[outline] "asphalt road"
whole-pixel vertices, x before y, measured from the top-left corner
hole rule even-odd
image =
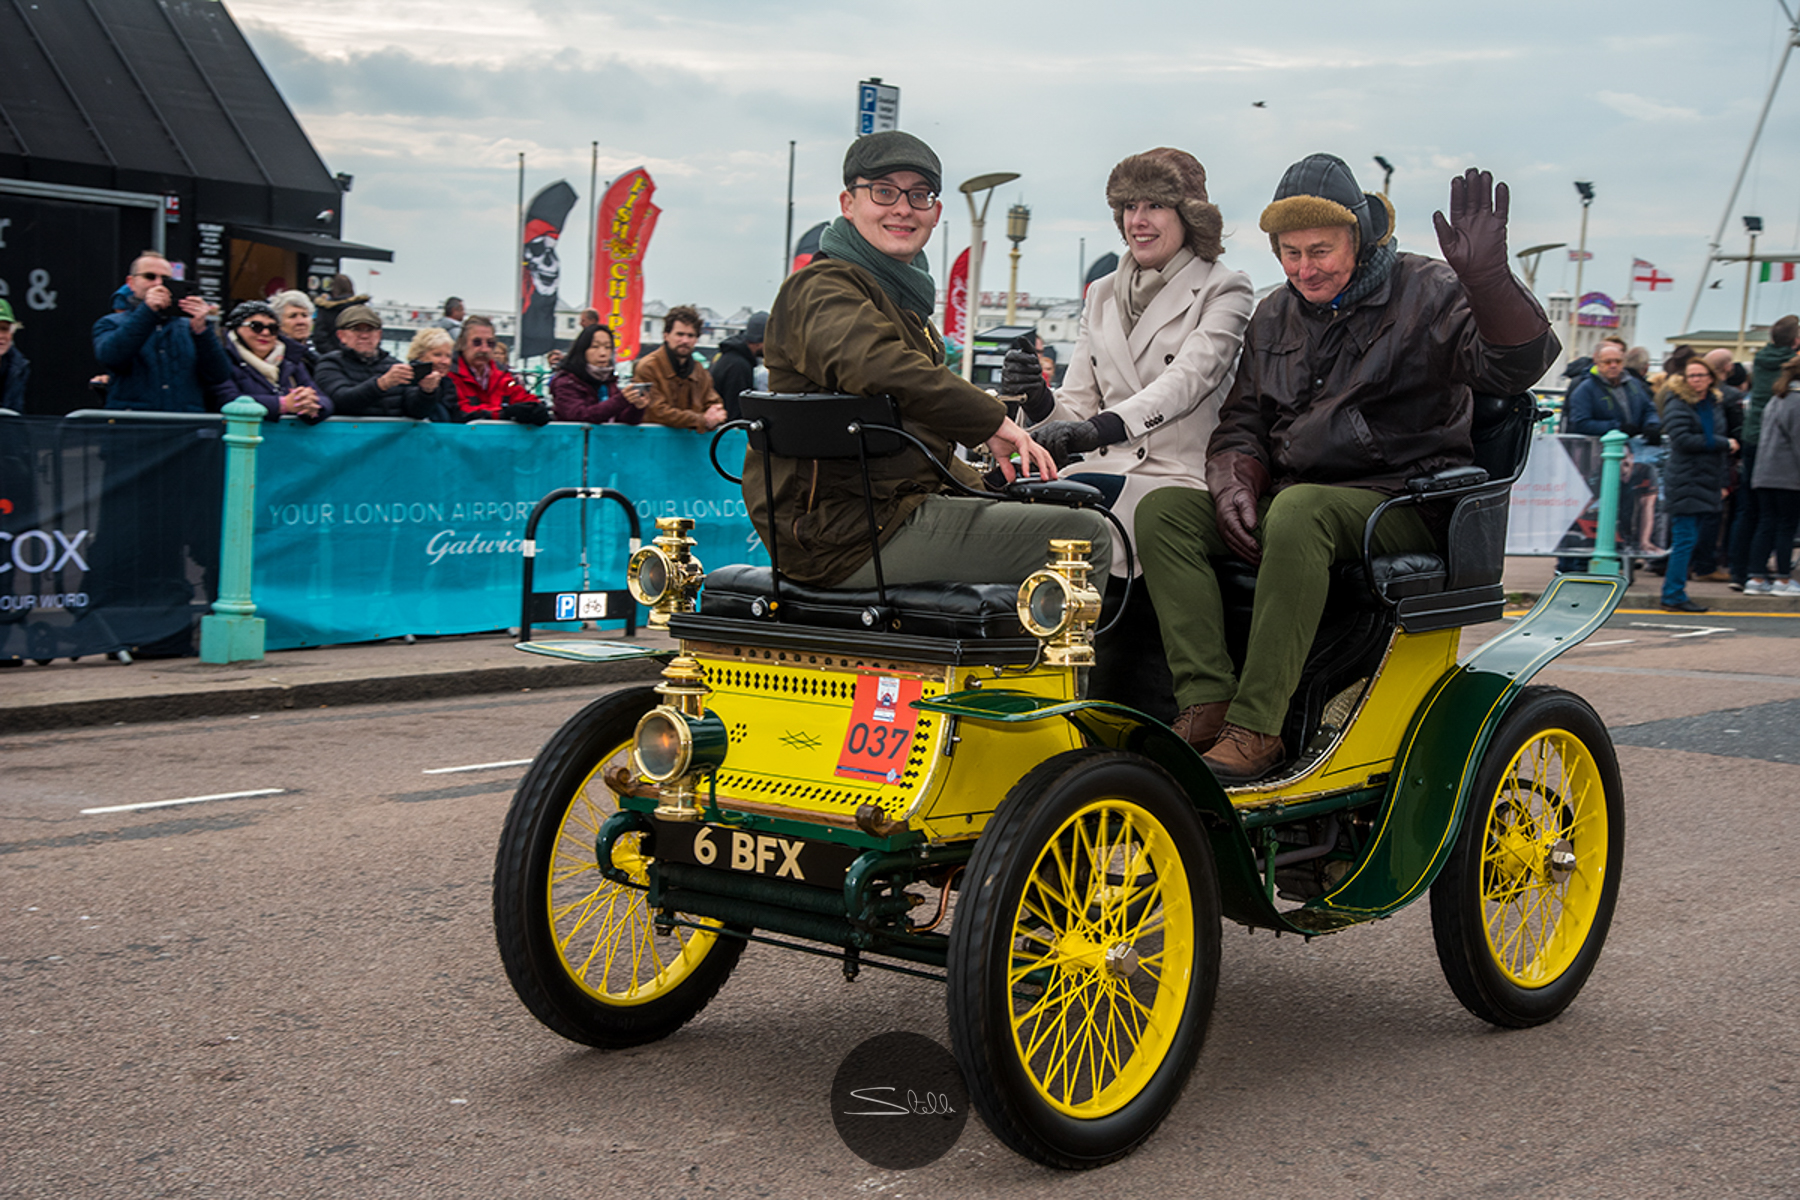
[[[493,848],[513,788],[525,759],[589,696],[545,693],[0,737],[0,1195],[46,1197],[1033,1196],[1792,1197],[1800,1193],[1800,1025],[1793,930],[1800,922],[1799,659],[1785,636],[1608,628],[1540,678],[1586,694],[1620,742],[1629,810],[1626,873],[1612,936],[1588,989],[1559,1021],[1531,1032],[1498,1032],[1463,1012],[1436,967],[1426,906],[1311,943],[1228,927],[1212,1035],[1184,1099],[1157,1136],[1131,1159],[1094,1173],[1059,1175],[1018,1159],[973,1119],[950,1155],[913,1173],[871,1169],[837,1141],[826,1100],[839,1059],[868,1035],[900,1028],[948,1042],[940,985],[872,972],[847,985],[833,963],[754,946],[712,1007],[672,1039],[611,1055],[567,1044],[534,1022],[508,989],[494,948],[489,911]],[[103,814],[81,810],[247,791],[262,794]]]

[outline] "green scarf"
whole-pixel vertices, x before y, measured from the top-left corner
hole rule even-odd
[[[909,264],[902,264],[897,260],[874,249],[846,218],[840,216],[820,235],[820,249],[828,257],[850,262],[866,270],[873,275],[884,292],[900,307],[914,312],[929,321],[934,311],[936,296],[927,255],[921,251]]]

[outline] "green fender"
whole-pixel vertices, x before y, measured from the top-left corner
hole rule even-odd
[[[1239,923],[1315,935],[1388,915],[1415,899],[1431,884],[1446,859],[1469,803],[1469,792],[1492,733],[1520,688],[1558,655],[1582,641],[1609,618],[1624,593],[1623,581],[1615,577],[1562,575],[1558,576],[1530,612],[1439,680],[1411,722],[1383,804],[1375,836],[1338,888],[1283,914],[1269,901],[1243,819],[1199,755],[1167,726],[1126,706],[1096,701],[1056,701],[996,688],[960,692],[914,702],[913,707],[966,719],[1007,724],[1063,717],[1099,744],[1144,755],[1165,769],[1186,789],[1208,833],[1220,882],[1225,917]]]

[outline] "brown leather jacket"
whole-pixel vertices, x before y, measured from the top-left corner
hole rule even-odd
[[[1276,489],[1303,482],[1368,488],[1397,495],[1410,479],[1471,462],[1472,390],[1501,394],[1522,393],[1545,374],[1561,345],[1545,321],[1542,334],[1518,347],[1492,346],[1479,335],[1460,280],[1444,261],[1401,253],[1384,283],[1344,312],[1306,302],[1290,285],[1265,298],[1249,321],[1235,384],[1208,447],[1209,460],[1233,453],[1251,454],[1269,468]]]
[[[786,279],[769,313],[764,352],[772,392],[889,395],[895,400],[903,425],[971,486],[980,487],[978,473],[953,455],[954,444],[979,445],[994,435],[1006,415],[1001,402],[946,370],[943,343],[928,321],[895,305],[868,271],[842,260],[819,259]],[[777,459],[773,460],[779,561],[783,576],[826,588],[840,582],[871,558],[860,470],[857,461]],[[915,449],[869,462],[876,519],[883,545],[926,496],[948,489]],[[743,493],[753,523],[766,544],[771,536],[760,453],[749,451],[743,473]]]
[[[708,406],[722,403],[706,368],[695,361],[686,379],[677,375],[666,346],[660,346],[654,351],[638,359],[633,370],[632,381],[651,384],[651,395],[643,416],[643,424],[657,424],[705,432],[704,411]]]

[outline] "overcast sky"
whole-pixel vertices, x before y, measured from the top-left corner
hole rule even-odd
[[[1019,272],[1022,292],[1075,296],[1080,238],[1089,260],[1121,246],[1103,197],[1106,175],[1122,156],[1163,144],[1195,153],[1226,220],[1226,261],[1262,287],[1280,274],[1256,221],[1285,165],[1315,150],[1340,154],[1368,190],[1380,190],[1377,153],[1390,160],[1402,248],[1437,255],[1431,219],[1454,172],[1479,164],[1513,185],[1512,249],[1579,238],[1577,179],[1594,181],[1583,289],[1625,296],[1634,257],[1651,261],[1677,284],[1641,298],[1639,338],[1655,347],[1678,330],[1788,27],[1775,0],[1613,5],[1525,0],[1479,7],[1415,1],[1103,4],[1048,0],[1022,4],[697,0],[666,4],[525,0],[419,6],[352,0],[227,0],[233,12],[332,171],[353,173],[344,236],[394,250],[394,264],[345,264],[376,298],[433,303],[452,291],[488,308],[510,304],[518,151],[527,154],[527,193],[563,177],[581,194],[563,239],[565,303],[585,291],[590,144],[598,140],[600,180],[643,164],[655,178],[662,216],[646,259],[647,297],[718,308],[766,307],[780,281],[789,139],[797,143],[794,233],[836,215],[842,153],[853,132],[856,81],[874,75],[901,88],[900,125],[935,146],[952,193],[930,250],[936,275],[945,238],[956,252],[969,238],[967,208],[954,183],[989,170],[1022,173],[993,198],[985,288],[1005,288],[1004,208],[1021,200],[1034,210]],[[1725,252],[1744,252],[1741,213],[1765,217],[1761,250],[1800,250],[1800,65],[1790,69],[1724,235]],[[1702,301],[1695,326],[1735,329],[1744,280],[1738,265]],[[1752,321],[1800,309],[1800,283],[1752,285]],[[1575,266],[1555,250],[1539,269],[1538,293],[1575,286]]]

